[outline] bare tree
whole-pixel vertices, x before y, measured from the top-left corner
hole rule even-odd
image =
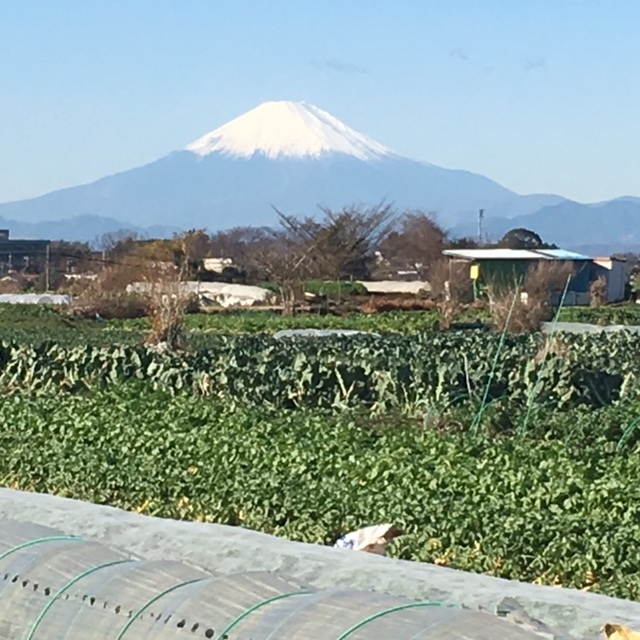
[[[337,280],[345,278],[366,278],[369,274],[369,267],[375,258],[374,250],[390,231],[393,212],[391,205],[383,203],[369,208],[350,206],[335,212],[327,208],[321,208],[323,216],[319,219],[309,217],[301,218],[284,214],[276,209],[280,222],[279,229],[257,228],[242,228],[216,234],[212,240],[216,246],[213,255],[232,257],[238,268],[243,269],[251,279],[264,279],[277,282],[280,289],[285,315],[294,313],[296,292],[302,290],[302,282],[307,279],[318,279]]]
[[[433,266],[441,260],[447,237],[445,230],[439,225],[433,212],[425,213],[421,211],[409,211],[399,218],[395,228],[381,244],[380,250],[385,261],[392,266],[394,271],[405,270],[414,270],[420,279],[428,279]]]
[[[189,279],[195,275],[200,271],[202,260],[210,254],[210,238],[205,229],[192,229],[179,234],[175,234],[173,238],[176,260],[179,264],[180,270],[183,278]]]
[[[236,227],[231,229],[217,232],[210,237],[209,248],[209,253],[211,257],[231,259],[236,267],[241,270],[246,270],[256,266],[252,256],[254,247],[259,247],[264,243],[273,241],[273,229],[265,227]],[[255,278],[260,280],[262,274],[254,273]]]
[[[295,292],[298,284],[304,279],[310,277],[309,263],[308,259],[310,249],[302,243],[294,236],[284,229],[266,230],[262,229],[254,234],[250,241],[246,241],[236,247],[239,255],[239,265],[246,271],[254,276],[259,276],[263,279],[278,283],[283,305],[283,315],[290,316],[295,312]]]
[[[95,244],[99,250],[109,255],[122,255],[130,252],[135,242],[141,238],[137,232],[125,229],[122,229],[117,231],[104,233],[96,239]]]
[[[433,262],[429,271],[429,279],[431,286],[431,297],[435,302],[439,317],[440,329],[449,329],[456,318],[462,310],[464,305],[473,301],[473,287],[469,272],[469,264],[463,261],[441,258]]]
[[[301,219],[277,212],[282,226],[287,233],[304,252],[307,270],[319,279],[338,280],[351,278],[366,279],[370,278],[370,268],[375,259],[375,250],[388,236],[392,232],[395,214],[392,205],[383,202],[377,205],[365,208],[355,205],[345,207],[336,213],[328,208],[320,208],[324,216],[319,220],[309,217]]]
[[[205,229],[192,229],[174,237],[187,261],[192,262],[196,262],[201,260],[208,256],[210,252],[210,238]]]

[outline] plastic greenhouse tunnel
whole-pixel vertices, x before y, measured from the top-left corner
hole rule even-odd
[[[490,614],[470,610],[448,603],[412,601],[377,593],[348,590],[316,590],[284,575],[260,572],[229,575],[217,575],[171,561],[144,561],[97,543],[33,524],[0,519],[0,640],[177,640],[187,638],[225,638],[229,640],[452,640],[493,640],[497,639],[535,640],[539,635]]]

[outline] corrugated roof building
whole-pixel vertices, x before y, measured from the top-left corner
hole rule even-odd
[[[476,249],[444,250],[444,255],[456,260],[462,260],[470,263],[470,277],[476,282],[478,290],[491,281],[497,281],[514,284],[523,280],[527,272],[532,266],[541,262],[559,262],[572,264],[574,274],[569,284],[564,304],[568,305],[589,304],[589,288],[591,279],[593,260],[589,256],[560,249],[544,249],[534,250],[499,248],[481,248]]]

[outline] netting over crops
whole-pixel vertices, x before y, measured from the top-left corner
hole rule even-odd
[[[442,640],[494,640],[498,638],[533,640],[539,636],[491,615],[444,603],[417,602],[371,592],[340,590],[319,591],[308,587],[293,578],[262,572],[227,575],[216,575],[177,562],[140,560],[102,545],[37,525],[0,519],[0,640],[115,640],[203,638],[226,638],[230,640]]]

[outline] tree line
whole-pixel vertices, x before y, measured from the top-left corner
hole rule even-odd
[[[53,242],[51,248],[51,268],[60,273],[79,273],[98,270],[110,265],[127,264],[132,266],[173,264],[185,279],[222,279],[229,282],[250,283],[269,281],[290,282],[301,280],[357,280],[409,278],[427,280],[442,258],[443,250],[449,248],[475,248],[479,244],[472,238],[453,238],[438,221],[435,213],[416,210],[397,212],[391,204],[382,203],[369,207],[354,205],[337,210],[321,208],[319,216],[295,216],[276,211],[279,224],[275,227],[237,227],[212,233],[202,229],[192,229],[168,239],[148,239],[126,230],[104,234],[92,246],[88,243]],[[540,248],[546,246],[538,235],[526,229],[513,229],[492,246],[516,248]],[[207,258],[218,258],[222,264],[217,274],[203,269],[203,261]]]

